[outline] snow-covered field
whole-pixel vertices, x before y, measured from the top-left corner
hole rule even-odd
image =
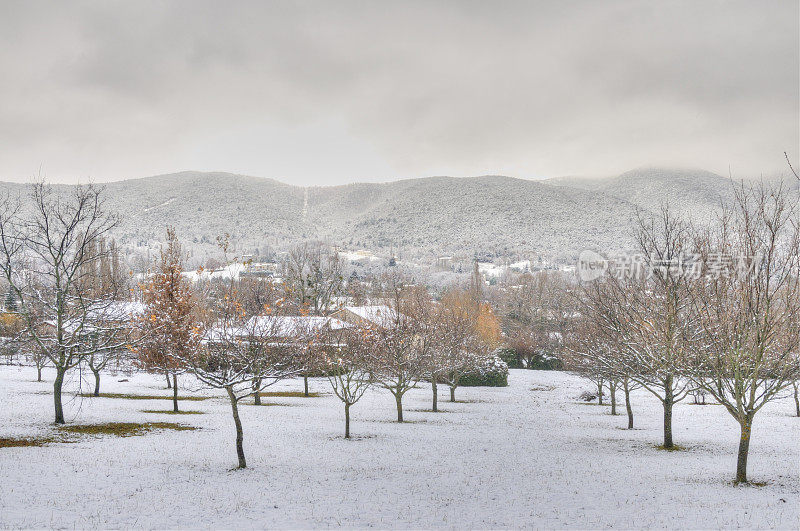
[[[608,408],[578,403],[575,396],[591,386],[568,374],[512,370],[507,388],[459,388],[460,403],[443,403],[444,413],[429,413],[430,387],[422,384],[406,396],[406,424],[394,424],[393,398],[386,392],[373,391],[353,408],[353,441],[343,440],[343,409],[332,394],[316,398],[266,398],[277,406],[241,406],[249,470],[230,471],[236,465],[230,404],[221,398],[181,403],[182,408],[201,410],[206,414],[178,416],[140,412],[144,409],[169,409],[169,401],[67,397],[67,422],[154,421],[181,422],[202,428],[196,431],[162,431],[134,437],[84,437],[75,443],[55,443],[44,447],[0,448],[0,527],[119,528],[238,527],[365,527],[714,528],[797,528],[800,524],[800,419],[793,417],[793,403],[788,398],[765,408],[756,418],[750,458],[750,480],[768,482],[764,487],[733,487],[738,425],[717,405],[678,404],[675,413],[675,441],[687,450],[667,453],[656,449],[661,433],[660,404],[641,390],[635,394],[637,430],[627,432],[625,416],[611,417]],[[0,437],[52,434],[52,384],[35,382],[35,369],[4,366],[0,368]],[[137,373],[124,383],[122,373],[104,378],[102,391],[167,395],[162,378]],[[301,380],[283,382],[268,390],[301,390]],[[312,391],[328,392],[327,380],[312,380]]]

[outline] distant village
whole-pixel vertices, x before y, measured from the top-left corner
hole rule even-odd
[[[544,272],[574,273],[575,265],[562,259],[556,260],[539,257],[513,261],[507,258],[442,255],[433,260],[407,259],[400,253],[379,253],[364,249],[351,250],[337,246],[326,246],[326,252],[335,253],[345,269],[349,270],[348,278],[357,279],[364,278],[392,268],[398,268],[408,273],[420,275],[451,274],[465,279],[479,275],[486,285],[495,285],[501,280],[515,274],[534,274]],[[210,258],[195,271],[188,271],[183,274],[194,281],[201,278],[241,278],[268,279],[275,283],[281,283],[286,275],[285,268],[290,251],[270,252],[268,256],[244,254],[233,263],[223,264],[215,257]]]

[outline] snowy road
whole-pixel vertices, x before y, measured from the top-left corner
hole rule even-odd
[[[626,418],[609,416],[609,408],[578,403],[574,397],[590,386],[571,376],[553,372],[512,371],[509,388],[459,388],[460,404],[443,403],[444,413],[428,413],[430,386],[421,385],[406,396],[406,425],[394,424],[393,398],[385,392],[371,392],[352,409],[354,441],[342,440],[343,412],[336,397],[264,399],[284,405],[242,407],[249,470],[228,471],[236,464],[229,404],[221,399],[181,403],[183,408],[203,410],[206,414],[173,416],[140,412],[169,406],[168,402],[102,398],[69,400],[66,406],[67,422],[132,421],[175,421],[201,427],[199,431],[159,432],[128,438],[84,438],[76,443],[27,448],[0,448],[0,527],[119,527],[128,528],[223,527],[378,527],[699,528],[744,527],[797,528],[800,522],[800,423],[788,398],[769,406],[756,417],[750,460],[751,480],[769,482],[765,487],[733,487],[738,426],[718,405],[679,404],[675,412],[675,441],[687,450],[669,453],[655,449],[661,432],[659,404],[641,390],[635,394],[637,430],[625,431]],[[2,366],[0,370],[0,437],[52,433],[50,383],[36,383],[34,369]],[[103,391],[168,395],[160,378],[139,374],[120,384],[123,374],[105,377]],[[270,389],[302,389],[302,382],[290,380]],[[313,380],[312,390],[327,392],[327,380]]]

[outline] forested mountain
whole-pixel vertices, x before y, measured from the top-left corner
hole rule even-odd
[[[264,246],[280,247],[296,240],[316,238],[353,248],[385,249],[394,248],[408,253],[505,255],[509,253],[535,254],[550,257],[572,257],[585,248],[617,250],[628,246],[630,229],[636,207],[654,211],[663,200],[683,212],[707,218],[731,192],[731,180],[700,170],[640,169],[605,179],[563,178],[535,181],[499,176],[465,178],[433,177],[383,183],[307,188],[289,185],[270,179],[223,173],[184,172],[105,184],[109,206],[124,215],[116,237],[124,244],[140,247],[163,237],[165,226],[174,226],[189,247],[212,247],[217,236],[228,233],[241,252],[252,252]],[[20,190],[21,185],[2,183],[0,189]]]
[[[563,186],[570,186],[599,192],[619,198],[645,209],[652,210],[658,209],[662,203],[666,203],[673,209],[693,217],[704,217],[716,210],[722,200],[730,200],[733,189],[733,180],[699,169],[694,170],[655,168],[645,168],[629,171],[618,176],[604,179],[568,178],[551,179],[546,182]]]

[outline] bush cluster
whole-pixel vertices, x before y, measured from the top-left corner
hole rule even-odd
[[[475,369],[463,375],[460,381],[460,386],[467,387],[481,386],[500,387],[504,387],[508,385],[508,365],[497,355],[493,355],[485,360]]]
[[[506,347],[496,351],[500,358],[507,364],[509,368],[518,369],[545,370],[561,370],[563,366],[562,362],[555,354],[543,352],[529,353],[524,353],[519,351],[513,347]]]

